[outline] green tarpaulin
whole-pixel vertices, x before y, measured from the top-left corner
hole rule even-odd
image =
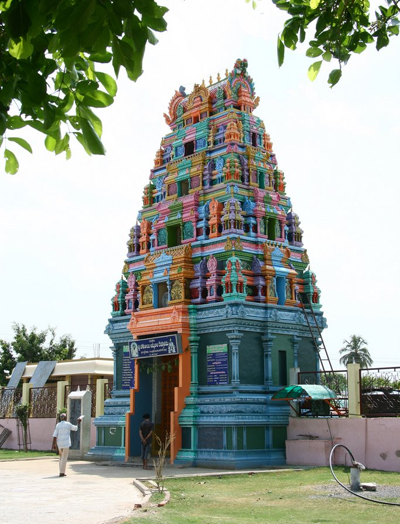
[[[277,392],[272,396],[272,400],[289,400],[302,399],[323,400],[327,400],[336,398],[336,394],[332,390],[325,386],[321,385],[291,385],[282,389]]]

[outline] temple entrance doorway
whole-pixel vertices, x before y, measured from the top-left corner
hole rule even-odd
[[[154,424],[154,433],[164,442],[166,434],[171,432],[171,414],[174,410],[174,388],[179,386],[179,357],[175,356],[170,356],[156,357],[152,359],[152,420]],[[156,456],[159,448],[156,438],[153,438],[152,445],[152,454]]]

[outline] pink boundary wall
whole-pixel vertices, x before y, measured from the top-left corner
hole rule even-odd
[[[329,466],[329,454],[333,444],[343,444],[351,451],[356,461],[360,462],[370,469],[400,472],[400,418],[360,418],[338,419],[310,419],[290,417],[287,432],[286,451],[287,465]],[[350,465],[350,458],[342,447],[335,454],[335,464],[343,464]],[[307,436],[319,438],[317,439],[306,438]]]
[[[52,436],[56,423],[54,418],[29,418],[29,424],[31,439],[31,444],[30,449],[35,450],[46,451],[51,450],[52,444]],[[11,430],[11,434],[3,445],[1,449],[9,449],[18,450],[18,436],[17,432],[16,419],[10,418],[5,419],[0,419],[0,425],[7,429]],[[90,447],[94,447],[96,438],[96,430],[92,422],[91,429]]]

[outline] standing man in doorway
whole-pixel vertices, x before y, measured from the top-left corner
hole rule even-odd
[[[58,446],[59,452],[59,476],[64,477],[66,476],[65,472],[68,455],[71,444],[71,440],[70,435],[71,431],[77,431],[82,418],[83,417],[79,417],[77,421],[78,425],[74,425],[67,421],[67,413],[60,413],[60,422],[56,426],[55,430],[53,434],[53,443],[52,448],[56,451]]]
[[[139,433],[141,440],[141,456],[143,463],[143,469],[148,470],[148,457],[150,453],[151,449],[152,438],[153,430],[153,424],[150,419],[150,415],[146,413],[143,416],[143,421],[140,426]]]

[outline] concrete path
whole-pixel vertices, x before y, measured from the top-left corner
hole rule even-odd
[[[142,503],[144,496],[133,484],[133,479],[154,479],[154,469],[143,470],[139,458],[133,463],[126,464],[104,463],[96,463],[84,461],[69,461],[66,470],[67,476],[60,478],[58,472],[58,458],[49,457],[41,459],[6,461],[0,461],[0,524],[76,524],[80,521],[84,524],[115,524],[134,515],[134,505]],[[216,469],[183,467],[166,465],[164,472],[165,477],[180,477],[218,475],[229,475],[250,472],[273,472],[277,469],[257,469],[246,471],[223,471]]]
[[[143,496],[134,486],[132,482],[134,474],[132,468],[112,467],[103,467],[94,463],[81,461],[67,462],[67,476],[60,478],[58,472],[58,459],[50,458],[48,459],[0,462],[0,524],[76,524],[80,522],[87,524],[103,524],[119,517],[127,518],[132,515],[134,504],[142,502]]]

